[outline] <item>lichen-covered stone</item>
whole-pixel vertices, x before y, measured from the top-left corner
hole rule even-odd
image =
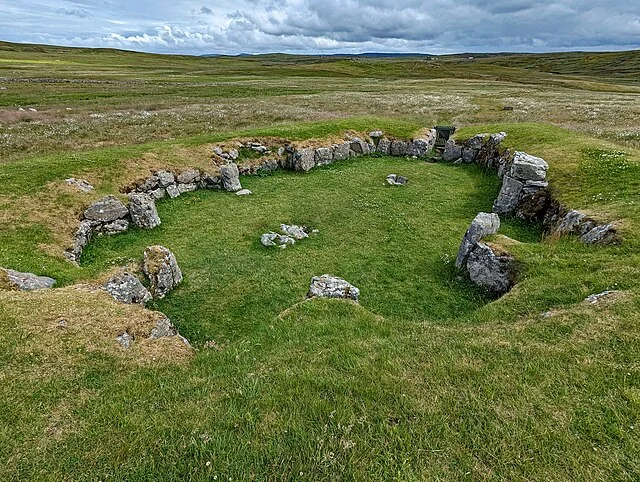
[[[181,184],[192,184],[197,183],[200,179],[200,173],[198,170],[190,168],[180,173],[177,177],[177,182]]]
[[[51,288],[55,285],[56,280],[52,278],[44,276],[39,276],[32,273],[25,273],[6,268],[0,268],[0,289],[27,291],[34,291]]]
[[[396,139],[392,141],[390,147],[389,152],[391,156],[406,156],[408,149],[408,142]]]
[[[333,153],[331,148],[318,148],[315,152],[315,164],[318,166],[324,165],[331,164],[333,160]]]
[[[222,186],[224,190],[230,192],[234,192],[239,191],[242,187],[239,180],[239,173],[238,166],[234,163],[230,163],[220,167],[221,180]]]
[[[104,223],[110,222],[128,216],[128,209],[118,198],[112,195],[108,195],[97,201],[87,208],[84,213],[84,218],[87,219]]]
[[[473,283],[495,295],[501,295],[509,291],[514,285],[516,280],[517,274],[514,263],[514,258],[507,253],[501,252],[483,243],[477,243],[475,247],[469,255],[466,265],[468,274],[470,279]]]
[[[328,274],[326,274],[321,276],[312,278],[308,294],[307,295],[308,298],[333,298],[350,299],[354,301],[358,301],[360,290],[345,280]]]
[[[181,282],[183,278],[182,273],[179,267],[174,254],[167,248],[159,245],[155,245],[147,248],[144,253],[143,271],[150,281],[152,296],[156,299],[161,299]]]
[[[129,210],[132,221],[136,226],[146,229],[151,229],[160,225],[161,221],[158,215],[154,199],[150,196],[146,194],[134,193],[129,195]]]
[[[619,240],[615,226],[611,223],[608,224],[597,226],[586,233],[580,238],[582,242],[589,244],[608,245],[617,243]]]
[[[462,147],[456,144],[454,140],[450,139],[445,143],[445,148],[442,155],[443,160],[447,162],[452,162],[462,157]]]
[[[333,161],[342,161],[348,159],[350,156],[350,143],[346,142],[338,144],[332,146],[333,156]]]
[[[390,154],[391,141],[389,139],[383,138],[378,141],[375,151],[377,153],[386,156]]]
[[[125,272],[113,277],[106,282],[104,286],[105,290],[116,300],[123,303],[132,304],[144,304],[152,299],[151,293],[147,290],[137,277],[129,273]]]
[[[159,187],[165,188],[175,183],[175,177],[173,173],[166,171],[160,171],[155,174],[157,178]]]
[[[521,181],[544,181],[548,170],[548,164],[543,159],[519,151],[514,154],[515,155],[511,164],[510,176]]]
[[[509,176],[504,176],[502,187],[497,199],[495,201],[493,207],[493,212],[499,214],[509,214],[513,213],[518,204],[524,185],[525,184]]]
[[[478,242],[483,238],[497,233],[500,227],[500,219],[498,215],[494,213],[488,213],[480,212],[474,219],[463,237],[456,259],[455,266],[459,269],[463,269],[466,265],[469,254],[475,247]]]
[[[292,158],[292,166],[295,171],[307,172],[315,167],[315,159],[316,153],[315,149],[310,148],[306,148],[301,150],[295,151]]]

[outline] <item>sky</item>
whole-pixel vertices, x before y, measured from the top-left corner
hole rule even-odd
[[[438,54],[466,52],[537,52],[579,50],[617,50],[640,49],[640,0],[268,0],[152,0],[146,1],[106,0],[0,0],[0,40],[19,42],[89,47],[106,47],[158,53],[203,54],[227,54],[280,52],[318,54],[377,52],[412,52]]]

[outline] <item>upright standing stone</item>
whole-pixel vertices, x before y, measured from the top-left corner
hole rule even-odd
[[[480,240],[485,237],[497,233],[500,227],[500,219],[498,215],[493,213],[488,213],[480,212],[474,219],[464,235],[456,260],[455,264],[458,269],[464,268],[469,254]]]
[[[229,163],[220,167],[221,180],[223,189],[229,192],[234,192],[238,191],[242,189],[239,179],[239,173],[238,166],[234,163]]]
[[[135,193],[129,195],[129,210],[132,221],[136,226],[147,229],[151,229],[160,225],[161,221],[158,215],[154,199],[150,196],[145,194],[139,194]]]
[[[154,298],[158,299],[162,298],[182,281],[182,273],[177,263],[175,256],[170,250],[162,246],[156,245],[147,248],[144,253],[144,258],[143,271],[150,281],[151,287],[151,292]]]

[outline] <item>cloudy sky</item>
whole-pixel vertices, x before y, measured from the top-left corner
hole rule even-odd
[[[0,40],[91,47],[110,47],[150,52],[199,54],[208,53],[229,54],[275,52],[307,53],[408,52],[436,53],[513,51],[616,50],[640,48],[640,0],[252,0],[147,0],[1,0]]]

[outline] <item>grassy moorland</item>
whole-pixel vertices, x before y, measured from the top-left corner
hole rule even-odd
[[[62,288],[36,293],[0,292],[0,474],[1,480],[637,480],[640,476],[640,229],[640,172],[638,87],[626,72],[607,67],[614,54],[558,56],[505,56],[402,59],[328,59],[267,56],[254,59],[167,57],[5,44],[1,45],[0,140],[4,142],[0,176],[0,265],[57,277]],[[78,269],[60,257],[82,207],[159,167],[207,166],[211,145],[236,137],[316,139],[376,128],[404,137],[438,121],[458,123],[460,139],[478,132],[505,130],[508,145],[548,159],[553,191],[563,202],[601,219],[618,221],[625,241],[618,247],[588,247],[572,239],[543,239],[540,228],[505,218],[501,232],[520,242],[509,246],[521,265],[521,282],[507,296],[494,301],[459,277],[451,265],[461,238],[474,214],[490,208],[499,188],[498,178],[475,167],[373,157],[339,163],[306,174],[284,173],[241,180],[255,195],[244,198],[218,192],[197,192],[157,204],[163,223],[158,229],[96,239],[88,248]],[[118,330],[147,326],[154,314],[113,302],[106,294],[81,286],[101,279],[115,267],[136,264],[146,246],[157,243],[171,247],[182,267],[186,282],[151,308],[167,314],[197,349],[193,352],[165,341],[122,350],[112,339]],[[311,276],[327,272],[342,276],[362,289],[360,305],[331,301],[302,302]],[[285,251],[262,249],[257,238],[282,222],[307,223],[321,233]],[[88,195],[69,190],[60,182],[71,175],[90,179],[97,191]],[[410,177],[410,185],[400,190],[381,183],[390,171]],[[593,306],[583,301],[586,296],[609,289],[617,293]]]

